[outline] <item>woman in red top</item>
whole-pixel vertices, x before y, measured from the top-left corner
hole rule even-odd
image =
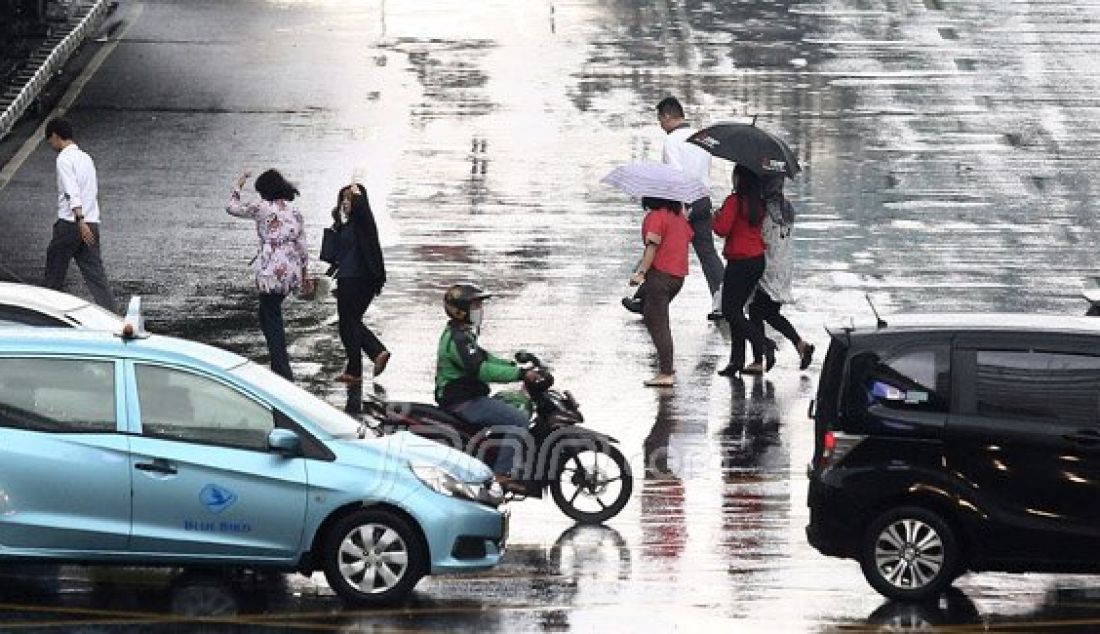
[[[671,387],[674,383],[673,370],[673,343],[669,323],[669,304],[682,288],[684,278],[688,273],[688,249],[694,234],[688,222],[682,213],[683,203],[659,198],[645,197],[642,201],[643,207],[649,211],[643,222],[642,233],[645,250],[639,267],[630,280],[631,285],[642,284],[643,316],[644,322],[657,350],[659,363],[659,374],[643,383],[651,387]]]
[[[758,176],[739,164],[733,172],[734,192],[729,195],[715,218],[713,229],[717,235],[725,237],[723,253],[727,260],[722,292],[722,310],[730,325],[732,343],[729,364],[717,373],[724,376],[732,376],[739,372],[743,374],[760,374],[774,366],[774,350],[765,337],[763,330],[755,326],[745,315],[744,307],[762,276],[765,266],[765,246],[761,231],[766,209],[763,197],[763,185]],[[765,365],[756,362],[744,368],[746,338],[751,343],[754,359],[765,358]]]

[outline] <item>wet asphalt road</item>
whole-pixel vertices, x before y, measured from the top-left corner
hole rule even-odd
[[[513,504],[512,546],[503,566],[486,575],[425,579],[409,605],[381,612],[343,609],[321,580],[102,569],[8,570],[0,578],[0,631],[169,631],[664,630],[814,631],[949,624],[1016,630],[1088,630],[1100,625],[1100,577],[986,574],[963,577],[938,606],[917,609],[886,603],[864,583],[855,563],[822,558],[805,543],[805,474],[813,440],[806,412],[820,363],[800,374],[791,346],[780,347],[779,366],[765,379],[730,382],[713,375],[727,355],[727,333],[703,320],[709,302],[697,267],[673,306],[679,386],[658,392],[641,387],[656,363],[644,327],[618,305],[638,249],[636,206],[597,182],[616,163],[659,156],[661,138],[652,107],[667,92],[683,99],[695,124],[756,114],[759,124],[787,137],[806,169],[788,188],[801,213],[797,234],[801,272],[791,321],[824,352],[824,321],[870,313],[862,296],[870,292],[880,310],[991,310],[1081,313],[1080,280],[1095,268],[1095,218],[1090,206],[1099,137],[1100,6],[1084,3],[977,1],[668,2],[639,0],[433,1],[250,1],[229,3],[123,2],[105,41],[89,47],[106,55],[69,111],[81,144],[99,163],[107,269],[119,297],[141,293],[152,329],[220,345],[263,360],[247,263],[255,251],[253,227],[223,214],[230,184],[240,171],[279,167],[298,184],[312,236],[319,236],[340,184],[364,178],[384,225],[391,282],[367,316],[395,355],[378,387],[393,398],[429,400],[442,288],[457,280],[476,280],[499,295],[488,308],[484,341],[492,350],[534,350],[553,363],[559,384],[573,390],[593,427],[619,437],[638,478],[632,503],[604,528],[574,529],[549,501]],[[5,269],[37,282],[52,219],[53,153],[39,145],[0,192],[0,251]],[[287,303],[292,361],[301,381],[339,407],[346,397],[330,380],[342,369],[333,300]],[[714,196],[725,196],[729,167],[715,163]],[[77,274],[69,290],[85,293]]]

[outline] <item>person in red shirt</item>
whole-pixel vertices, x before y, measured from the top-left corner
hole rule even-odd
[[[765,336],[764,332],[745,316],[745,304],[752,295],[765,269],[765,247],[761,229],[766,212],[763,184],[759,177],[745,167],[737,165],[733,174],[734,191],[727,197],[714,222],[714,233],[725,238],[723,253],[727,260],[723,285],[722,310],[729,323],[731,332],[731,350],[729,364],[717,373],[724,376],[732,376],[737,373],[746,374],[760,374],[771,369],[775,362],[773,345]],[[744,367],[746,338],[751,343],[754,359],[764,359],[764,363],[756,362]]]
[[[643,320],[657,350],[659,363],[659,374],[643,383],[651,387],[670,387],[674,384],[673,343],[669,322],[669,304],[679,292],[688,273],[688,252],[694,233],[683,213],[683,203],[660,198],[644,197],[641,204],[648,212],[643,222],[642,233],[645,248],[641,262],[630,280],[631,285],[643,284]]]

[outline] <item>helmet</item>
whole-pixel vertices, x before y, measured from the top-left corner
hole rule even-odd
[[[473,302],[490,298],[491,294],[485,292],[477,286],[469,284],[457,284],[450,287],[446,292],[444,298],[444,306],[446,314],[450,317],[469,324],[469,315],[470,307]]]

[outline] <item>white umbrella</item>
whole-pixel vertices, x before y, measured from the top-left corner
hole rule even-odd
[[[652,197],[690,203],[710,195],[708,188],[699,180],[663,163],[649,162],[637,162],[617,167],[601,179],[601,182],[612,186],[629,195],[639,197]]]

